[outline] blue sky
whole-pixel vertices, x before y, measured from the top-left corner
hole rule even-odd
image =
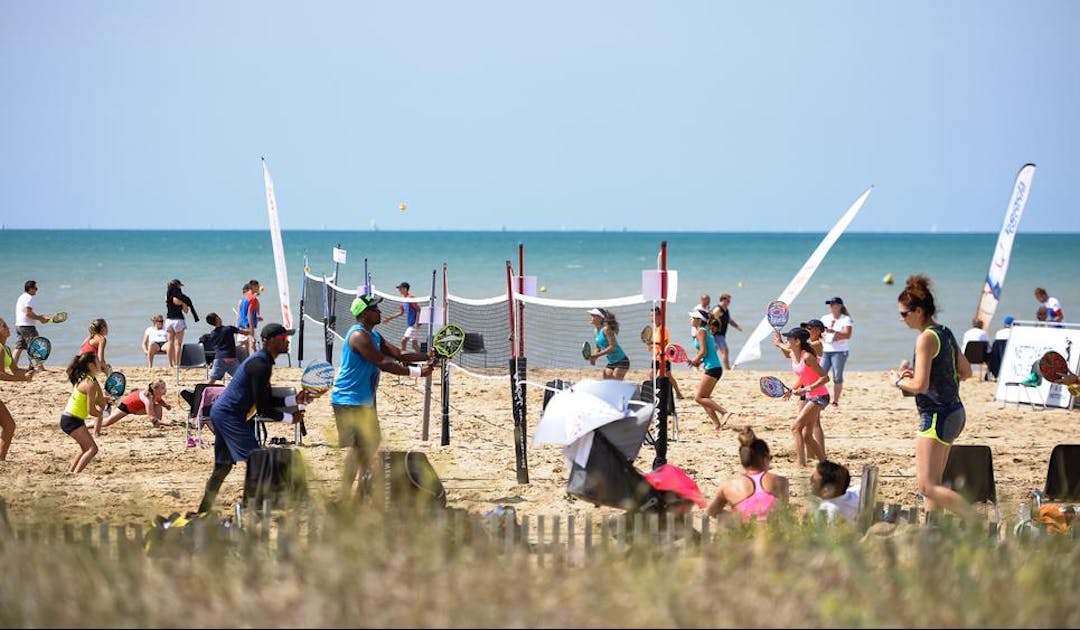
[[[1080,179],[1080,2],[541,2],[78,2],[0,1],[0,220],[8,228],[264,228],[267,222],[259,158],[267,156],[285,229],[438,229],[593,229],[824,232],[869,184],[876,189],[852,231],[998,231],[1016,173],[1026,161],[1039,165],[1021,231],[1080,231],[1073,184]]]

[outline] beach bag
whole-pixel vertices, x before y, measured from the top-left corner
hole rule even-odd
[[[271,509],[280,508],[306,499],[308,492],[305,468],[300,452],[294,448],[261,448],[253,451],[248,458],[244,484],[243,500],[250,509],[261,510],[265,502],[269,502]]]
[[[386,508],[413,513],[428,514],[447,509],[446,492],[438,475],[424,453],[417,451],[381,451],[383,489]]]

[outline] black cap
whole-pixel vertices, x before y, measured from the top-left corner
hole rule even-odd
[[[825,301],[825,304],[836,304],[843,305],[844,303],[841,297],[835,296]]]
[[[276,323],[271,323],[264,326],[260,334],[261,339],[265,340],[283,335],[290,336],[295,333],[295,329],[286,329],[283,325]]]
[[[809,341],[810,336],[808,331],[805,328],[797,327],[788,330],[781,335],[784,337],[795,337],[803,341]]]
[[[400,282],[396,287],[396,288],[401,289],[401,288],[410,289],[410,284],[407,282]]]
[[[809,328],[817,328],[825,331],[825,326],[821,320],[817,319],[812,319],[805,322],[800,323],[800,327],[808,329]]]
[[[170,283],[170,284],[178,286],[183,286],[183,284],[180,279],[173,279]]]

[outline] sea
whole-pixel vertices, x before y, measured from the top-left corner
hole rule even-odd
[[[715,303],[720,293],[731,293],[733,318],[744,330],[729,330],[732,361],[764,313],[766,304],[780,294],[823,238],[823,233],[447,231],[283,231],[291,309],[297,314],[305,256],[311,273],[337,275],[339,287],[361,286],[367,268],[375,288],[392,294],[401,281],[410,282],[414,296],[428,295],[437,270],[437,295],[442,295],[442,266],[446,264],[448,292],[468,299],[506,295],[508,261],[519,272],[519,251],[524,253],[524,275],[537,277],[540,297],[567,299],[609,299],[641,293],[642,270],[656,269],[661,243],[667,242],[667,267],[679,273],[672,337],[690,336],[684,315],[707,292]],[[270,236],[267,230],[236,231],[14,230],[0,230],[0,316],[11,319],[25,280],[37,280],[36,310],[42,313],[68,311],[68,322],[39,326],[39,332],[53,341],[53,365],[61,364],[76,351],[92,318],[105,317],[110,327],[107,357],[114,366],[145,365],[139,344],[153,314],[162,313],[168,280],[181,279],[201,318],[214,311],[231,324],[244,282],[256,278],[266,287],[261,306],[266,322],[282,319]],[[800,295],[790,305],[792,323],[824,315],[828,298],[841,296],[855,322],[848,370],[887,370],[911,355],[916,335],[897,318],[896,299],[908,275],[921,272],[933,279],[940,320],[960,335],[970,327],[995,247],[997,233],[846,233],[837,241]],[[1033,321],[1038,305],[1032,291],[1039,285],[1062,302],[1067,320],[1080,312],[1080,234],[1020,233],[1016,237],[1000,303],[990,330],[999,329],[1004,315]],[[751,369],[783,369],[785,365],[766,339],[760,359],[745,366]],[[321,334],[308,332],[303,348],[307,360],[322,357]],[[194,341],[210,327],[190,321],[186,341]],[[346,263],[335,265],[331,257],[335,246],[346,251]],[[586,339],[592,330],[582,312],[580,335]],[[293,365],[299,339],[293,343]]]

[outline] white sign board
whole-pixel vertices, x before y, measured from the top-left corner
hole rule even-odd
[[[434,313],[433,315],[429,305],[422,305],[418,321],[418,324],[422,325],[430,323],[433,317],[435,326],[438,327],[445,325],[445,314],[442,305],[436,301]]]
[[[661,301],[661,278],[662,272],[655,269],[642,270],[642,295],[645,300],[650,301]],[[670,303],[677,303],[678,278],[678,274],[677,270],[666,270],[667,280],[667,287],[666,300]]]
[[[1000,365],[995,400],[1009,402],[1028,402],[1026,397],[1020,392],[1021,386],[1006,387],[1006,383],[1018,383],[1027,379],[1041,357],[1047,352],[1053,350],[1062,354],[1072,372],[1076,373],[1080,362],[1080,328],[1059,328],[1042,325],[1036,326],[1014,324]],[[1043,379],[1037,390],[1048,406],[1072,408],[1072,397],[1065,386],[1054,384]]]
[[[347,258],[347,251],[343,249],[337,248],[335,247],[333,250],[333,262],[340,264],[346,264]]]

